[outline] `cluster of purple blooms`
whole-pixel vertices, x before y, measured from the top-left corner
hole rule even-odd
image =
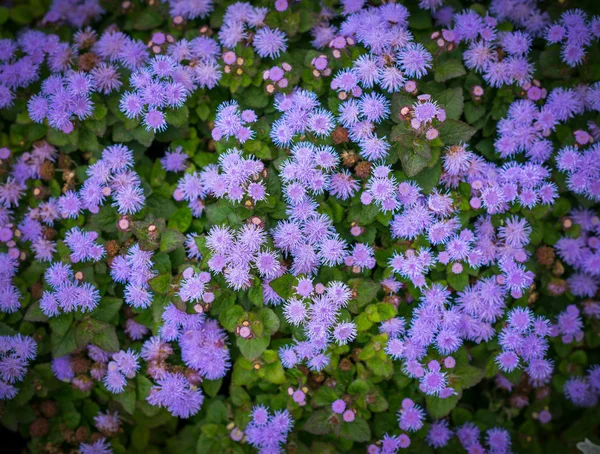
[[[199,328],[186,330],[179,338],[179,343],[181,350],[181,357],[184,363],[191,369],[197,372],[204,378],[211,380],[216,380],[224,377],[231,366],[229,349],[227,347],[227,336],[224,330],[220,326],[217,321],[206,318],[203,323]]]
[[[361,56],[354,61],[352,69],[343,71],[335,77],[343,76],[340,84],[334,83],[333,88],[351,93],[355,96],[360,96],[360,88],[356,85],[359,81],[365,89],[377,85],[389,92],[395,92],[403,88],[407,77],[419,79],[425,75],[431,66],[432,56],[420,43],[413,42],[413,38],[407,27],[409,14],[405,6],[395,3],[386,4],[376,7],[362,8],[364,2],[354,2],[358,8],[348,9],[348,16],[340,26],[339,33],[331,42],[331,48],[345,48],[349,40],[360,43],[370,52]]]
[[[313,285],[312,279],[303,278],[298,280],[296,288],[296,295],[285,302],[283,309],[284,316],[287,322],[295,326],[302,326],[306,339],[302,341],[296,341],[296,345],[282,347],[278,353],[285,368],[291,368],[305,361],[311,370],[320,371],[329,364],[330,358],[325,352],[333,341],[338,345],[344,345],[355,339],[357,334],[357,328],[353,322],[340,319],[340,312],[348,303],[352,295],[352,290],[345,284],[334,280],[326,286],[319,284]]]
[[[587,375],[583,376],[572,376],[564,385],[564,395],[575,405],[581,407],[593,407],[597,405],[600,397],[600,365],[593,365],[588,371]]]
[[[583,85],[575,89],[555,88],[547,96],[544,105],[536,105],[536,99],[514,101],[509,108],[506,118],[501,119],[498,123],[498,137],[495,142],[495,148],[502,158],[512,157],[518,153],[524,153],[530,162],[540,164],[545,162],[553,155],[553,144],[547,138],[560,124],[587,111],[600,111],[600,94],[595,85],[591,87]],[[574,150],[569,146],[565,165],[572,164]],[[558,168],[564,171],[568,170],[559,164]]]
[[[209,15],[214,10],[213,0],[165,0],[169,5],[171,17],[175,18],[179,16],[185,19],[192,20],[200,18],[201,19]]]
[[[129,83],[132,89],[122,95],[120,105],[121,110],[128,118],[132,119],[143,116],[143,123],[147,129],[156,132],[164,131],[167,127],[167,121],[164,109],[178,109],[184,104],[194,87],[193,81],[183,65],[170,56],[166,55],[158,55],[150,59],[145,67],[132,73]]]
[[[579,9],[569,9],[562,14],[559,20],[546,27],[545,36],[546,41],[550,44],[561,43],[561,59],[569,66],[574,67],[582,64],[586,55],[586,47],[592,46],[593,41],[600,39],[600,16],[595,16],[590,20],[585,12]]]
[[[555,249],[559,257],[575,271],[567,279],[569,290],[573,295],[584,298],[593,298],[598,290],[600,282],[600,218],[590,210],[574,210],[571,214],[573,221],[580,226],[580,235],[575,238],[564,236],[556,242]]]
[[[252,224],[248,224],[238,230],[234,231],[225,225],[221,226],[214,226],[206,237],[206,245],[213,255],[208,262],[208,266],[213,273],[223,275],[228,285],[235,290],[246,289],[252,285],[253,279],[252,272],[254,268],[261,277],[269,279],[280,276],[282,266],[277,254],[266,246],[267,236],[265,231],[262,227]]]
[[[216,111],[216,115],[212,132],[212,136],[214,140],[218,141],[223,138],[227,139],[233,137],[242,144],[248,140],[252,139],[254,135],[254,131],[246,126],[257,121],[256,113],[252,110],[248,109],[241,111],[239,105],[236,101],[229,101],[220,104]]]
[[[43,18],[43,23],[52,24],[60,24],[65,23],[73,27],[80,28],[92,21],[99,19],[105,12],[103,8],[99,5],[99,0],[53,0],[48,11]]]
[[[43,82],[41,92],[30,99],[28,103],[29,116],[34,122],[43,123],[46,118],[50,126],[67,134],[71,133],[75,126],[72,122],[74,118],[82,121],[92,116],[94,106],[90,96],[97,90],[96,83],[92,74],[81,71],[69,70],[62,74],[56,74],[49,77]]]
[[[39,79],[42,64],[48,57],[48,64],[51,69],[58,69],[62,51],[58,35],[47,35],[39,31],[30,30],[20,34],[17,40],[8,38],[0,39],[0,110],[12,106],[15,98],[14,89],[26,87],[35,82]]]
[[[181,39],[168,46],[167,51],[170,57],[177,62],[176,69],[170,74],[173,81],[182,85],[189,91],[188,96],[197,88],[203,88],[212,89],[217,85],[222,75],[221,67],[218,62],[221,52],[217,41],[207,36],[200,36],[189,41],[185,39]]]
[[[58,208],[55,198],[41,203],[36,208],[31,207],[16,227],[11,221],[13,214],[12,208],[17,207],[21,198],[25,194],[26,182],[31,179],[39,179],[41,166],[47,161],[52,162],[56,159],[56,150],[46,143],[40,143],[33,147],[33,151],[23,153],[18,159],[10,171],[10,176],[4,185],[0,185],[0,242],[5,243],[8,248],[8,253],[11,258],[17,258],[20,254],[16,242],[29,242],[37,260],[44,261],[51,261],[53,255],[56,251],[55,242],[48,240],[44,234],[46,226],[51,227],[59,217]],[[2,159],[10,159],[10,150],[4,148],[0,150]]]
[[[293,426],[293,420],[290,413],[286,410],[281,410],[271,413],[267,407],[261,405],[253,407],[251,414],[251,419],[245,430],[246,439],[253,447],[257,448],[260,454],[280,453],[284,452],[281,445],[286,443],[287,437]]]
[[[201,390],[194,385],[181,373],[164,372],[160,377],[156,379],[157,384],[151,389],[147,401],[152,405],[165,408],[174,416],[181,418],[189,418],[198,412],[202,405],[204,398]]]
[[[507,322],[498,336],[498,342],[502,350],[496,357],[496,363],[501,371],[509,373],[521,366],[526,371],[534,386],[538,387],[549,382],[553,368],[553,361],[545,357],[549,346],[547,339],[552,333],[550,321],[542,316],[535,316],[529,308],[516,307],[507,312]]]
[[[455,435],[464,449],[470,454],[481,454],[488,452],[495,454],[510,454],[511,442],[510,434],[504,428],[496,427],[487,430],[485,440],[489,451],[484,448],[480,441],[480,428],[470,421],[453,429],[449,427],[448,420],[442,419],[433,422],[429,427],[425,440],[429,446],[435,449],[444,448]],[[405,398],[398,413],[399,428],[404,431],[416,432],[424,427],[425,412],[422,408],[409,398]],[[366,451],[370,454],[397,454],[400,449],[404,449],[410,446],[411,441],[408,435],[404,433],[396,436],[385,434],[379,445],[371,444]]]
[[[204,397],[197,385],[204,379],[215,380],[223,377],[231,366],[226,334],[217,322],[207,318],[201,313],[187,314],[170,303],[165,309],[162,315],[163,324],[160,328],[158,337],[152,337],[143,344],[140,356],[148,363],[148,373],[156,382],[147,399],[151,405],[167,408],[172,415],[183,418],[191,417],[200,410]],[[170,343],[177,340],[181,349],[181,358],[188,368],[185,373],[170,371],[169,365],[165,361],[174,351]]]
[[[106,197],[111,196],[113,202],[112,206],[117,208],[118,214],[127,215],[138,213],[145,205],[145,197],[139,176],[133,169],[134,160],[132,151],[122,144],[113,144],[103,150],[101,159],[90,165],[86,171],[88,177],[79,191],[68,191],[58,199],[59,212],[63,218],[75,218],[84,210],[88,210],[92,213],[97,213],[105,201]]]
[[[595,202],[600,202],[600,144],[596,143],[582,150],[572,146],[568,146],[561,149],[557,156],[557,168],[567,176],[567,185],[570,190],[577,194],[583,195]]]
[[[554,335],[560,335],[563,343],[568,344],[574,342],[581,342],[584,336],[583,325],[583,321],[580,316],[580,310],[576,305],[571,304],[562,312],[558,314],[556,324],[552,326],[552,331],[550,332]]]
[[[6,313],[15,313],[21,306],[20,300],[21,296],[21,292],[14,283],[13,279],[17,271],[18,265],[18,261],[8,253],[0,253],[0,311]]]
[[[164,323],[159,332],[160,337],[154,337],[145,342],[142,352],[142,357],[147,361],[152,364],[151,375],[158,379],[164,375],[167,371],[166,365],[162,363],[173,351],[165,342],[178,341],[181,348],[181,357],[185,364],[198,375],[198,381],[203,377],[212,380],[222,378],[230,368],[230,355],[227,346],[226,334],[217,322],[207,318],[202,313],[188,314],[181,311],[171,304],[165,308],[162,317]]]
[[[246,2],[236,2],[228,7],[223,18],[223,22],[218,34],[219,40],[224,47],[231,49],[235,48],[237,44],[247,40],[251,34],[253,35],[252,42],[252,46],[257,54],[262,58],[277,58],[283,52],[287,51],[287,37],[285,33],[276,28],[272,29],[265,24],[265,18],[270,9],[263,7],[255,7]]]
[[[292,143],[294,136],[301,135],[309,133],[318,138],[323,138],[329,136],[335,127],[335,120],[331,112],[321,107],[321,104],[316,94],[310,91],[302,89],[297,89],[289,94],[278,93],[275,97],[275,108],[282,113],[281,117],[272,124],[270,134],[273,143],[280,147],[287,147]]]
[[[46,283],[50,286],[50,290],[45,290],[40,300],[40,309],[47,317],[55,317],[63,313],[67,313],[79,310],[84,313],[93,311],[97,306],[100,300],[100,295],[99,290],[90,283],[81,281],[75,278],[72,270],[70,266],[61,262],[54,262],[50,267],[46,269],[44,276]]]
[[[315,274],[322,265],[331,267],[341,265],[345,260],[348,254],[346,241],[336,233],[331,219],[325,214],[319,214],[316,210],[316,204],[310,199],[300,204],[291,206],[289,210],[292,214],[289,220],[279,222],[271,232],[274,245],[286,256],[290,256],[293,260],[291,268],[292,274],[299,275],[304,274],[308,275]]]
[[[463,55],[463,59],[467,67],[483,74],[484,80],[491,86],[497,88],[515,83],[523,85],[531,81],[534,69],[533,64],[529,61],[527,56],[531,50],[532,38],[527,32],[518,31],[510,32],[502,32],[497,29],[498,18],[487,15],[483,18],[473,10],[465,10],[454,15],[454,28],[450,30],[444,30],[442,35],[446,41],[459,43],[464,42],[470,45]],[[500,47],[503,52],[498,52]]]
[[[519,0],[492,0],[490,7],[490,12],[496,17],[498,21],[503,21],[507,20],[513,23],[517,27],[525,29],[532,37],[536,38],[542,36],[546,27],[550,22],[549,14],[540,10],[538,6],[538,2],[530,0],[525,1]]]
[[[208,195],[218,198],[225,198],[230,201],[236,203],[240,203],[246,196],[255,203],[264,200],[267,195],[265,186],[262,180],[262,175],[264,168],[263,162],[250,155],[244,158],[241,150],[233,148],[219,155],[218,161],[218,165],[209,165],[202,171],[199,177],[204,192]]]
[[[110,392],[114,394],[119,394],[123,392],[127,384],[127,380],[134,378],[140,368],[139,361],[139,354],[129,349],[126,351],[122,350],[112,355],[112,359],[107,366],[107,372],[103,379],[103,383]]]
[[[448,373],[441,370],[440,362],[436,360],[429,361],[425,367],[419,362],[427,353],[428,345],[433,344],[440,354],[447,355],[456,351],[463,344],[456,323],[454,328],[446,323],[435,320],[436,317],[449,319],[448,312],[438,315],[422,302],[417,310],[418,314],[414,315],[408,332],[405,327],[405,320],[401,318],[394,318],[382,323],[379,331],[388,335],[388,343],[385,351],[392,358],[405,360],[403,371],[410,377],[419,379],[421,391],[428,395],[434,395],[444,399],[456,393],[448,385]],[[453,368],[455,364],[455,359],[449,356],[443,362],[445,369]],[[409,415],[417,412],[418,408],[411,408]],[[433,327],[427,326],[426,317],[430,317],[429,322]],[[425,326],[426,331],[422,333],[418,332]],[[403,431],[409,429],[401,424]],[[441,288],[433,288],[439,293]],[[425,312],[429,309],[429,314]],[[436,292],[428,292],[432,294]]]
[[[130,247],[127,254],[114,257],[111,266],[110,274],[113,280],[118,283],[125,284],[124,294],[126,303],[136,308],[146,308],[150,306],[153,300],[153,296],[149,286],[148,281],[157,273],[153,270],[152,251],[145,251],[140,248],[139,243]]]
[[[37,345],[32,337],[18,334],[12,336],[0,336],[0,400],[9,400],[15,397],[19,391],[15,384],[22,381],[26,375],[29,362],[36,358],[37,350]]]
[[[339,157],[335,149],[330,146],[316,146],[309,142],[297,142],[290,150],[290,157],[281,164],[279,175],[283,183],[283,190],[285,199],[288,205],[295,206],[300,206],[310,202],[312,197],[322,194],[326,191],[343,201],[349,198],[358,190],[358,182],[346,171],[332,173],[337,169],[339,162]]]
[[[89,261],[98,261],[104,257],[105,253],[104,248],[96,243],[98,236],[97,232],[91,231],[83,231],[78,227],[74,227],[66,232],[64,242],[72,251],[70,258],[71,262],[74,263]]]
[[[193,302],[191,303],[202,301],[206,303],[211,303],[214,299],[214,293],[207,291],[206,287],[211,278],[210,273],[206,272],[197,272],[191,267],[185,270],[182,274],[182,279],[180,282],[178,296],[185,302]]]

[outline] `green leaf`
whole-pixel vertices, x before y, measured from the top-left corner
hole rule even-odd
[[[166,252],[170,252],[180,247],[185,243],[186,237],[180,232],[176,230],[170,228],[165,230],[161,236],[160,243],[160,251]]]
[[[445,110],[447,119],[453,119],[458,120],[462,114],[464,106],[464,100],[463,91],[461,87],[458,87],[445,90],[436,97],[437,102],[443,106]]]
[[[172,280],[172,275],[169,273],[163,273],[165,274],[160,274],[154,277],[148,281],[150,288],[155,292],[160,294],[164,294],[168,292],[170,288],[170,284]]]
[[[471,102],[467,102],[464,106],[464,111],[466,120],[469,124],[473,124],[483,117],[486,111],[485,107]]]
[[[290,298],[293,293],[292,285],[296,279],[290,274],[284,274],[284,275],[270,282],[269,284],[274,291],[282,298],[286,300]]]
[[[51,318],[49,322],[53,334],[60,335],[58,336],[65,334],[70,328],[72,324],[73,320],[73,313],[64,313],[59,316]]]
[[[177,127],[182,127],[188,121],[189,113],[187,106],[183,105],[181,108],[175,109],[171,109],[167,110],[166,115],[166,120],[168,124]]]
[[[36,301],[28,307],[27,311],[24,317],[24,321],[37,322],[48,322],[49,319],[41,310],[39,301]]]
[[[278,317],[273,310],[267,308],[263,308],[258,313],[259,317],[263,324],[265,331],[266,335],[271,335],[275,334],[278,330],[280,325],[280,321]]]
[[[244,339],[240,337],[237,338],[237,345],[240,351],[245,358],[249,361],[253,361],[262,355],[269,345],[270,341],[270,336],[266,335],[260,337],[255,337],[251,339]]]
[[[467,389],[472,387],[479,383],[485,376],[485,370],[466,364],[457,365],[453,372],[457,379],[457,383],[460,389]]]
[[[115,297],[105,296],[100,301],[99,305],[94,310],[91,315],[94,319],[109,323],[111,322],[118,313],[124,301],[120,298]]]
[[[432,396],[426,396],[426,403],[427,409],[433,419],[439,419],[444,417],[448,415],[455,408],[458,403],[459,399],[459,395],[453,395],[444,399],[438,397]]]
[[[331,432],[330,414],[330,410],[318,410],[312,414],[304,424],[303,429],[305,431],[315,435],[323,435],[327,434]]]
[[[371,432],[370,427],[367,421],[358,417],[357,419],[350,423],[343,423],[342,426],[340,435],[343,437],[356,442],[366,442],[370,441],[371,437]]]
[[[223,380],[222,379],[214,380],[208,380],[204,379],[202,383],[202,387],[205,393],[209,396],[213,397],[217,395],[222,385]]]
[[[451,266],[453,265],[448,265],[447,280],[450,285],[453,289],[457,291],[461,291],[467,286],[469,282],[469,278],[468,274],[463,270],[460,274],[456,274],[451,271]]]
[[[445,119],[447,120],[440,124],[438,128],[440,140],[447,146],[457,144],[461,142],[467,143],[476,132],[478,130],[465,123],[457,120],[449,119]]]
[[[119,342],[116,331],[114,326],[104,322],[92,319],[93,329],[94,334],[92,338],[92,343],[97,346],[109,352],[115,352],[119,350]]]
[[[131,440],[133,448],[139,451],[144,450],[147,446],[149,442],[150,438],[150,430],[146,426],[138,424],[133,429],[131,433]]]
[[[359,309],[365,306],[371,302],[376,298],[378,292],[381,287],[379,283],[369,279],[356,278],[348,281],[348,285],[354,290],[356,291],[356,296],[353,300],[357,303]]]
[[[436,82],[444,82],[453,78],[459,77],[465,75],[466,71],[461,61],[456,59],[451,59],[445,61],[434,67],[434,78]]]
[[[182,207],[173,214],[168,220],[168,227],[176,230],[183,233],[189,228],[192,222],[193,218],[191,211],[188,207]]]
[[[74,351],[77,347],[73,328],[69,328],[66,332],[62,334],[58,334],[53,332],[51,336],[51,342],[52,356],[56,358],[64,356]]]
[[[400,160],[404,171],[408,177],[414,177],[427,167],[428,159],[422,157],[415,153],[411,150],[406,150],[400,154]]]
[[[113,395],[113,400],[118,401],[129,414],[133,414],[135,412],[136,394],[136,390],[134,385],[130,381],[122,393]]]
[[[5,7],[0,7],[0,24],[3,24],[8,20],[9,16],[9,9]]]
[[[232,332],[236,331],[238,324],[244,319],[245,313],[244,309],[238,305],[234,305],[223,311],[219,316],[219,320],[222,326],[228,331]]]
[[[160,26],[163,22],[163,18],[157,10],[148,8],[144,8],[135,13],[134,29],[139,30],[149,30],[154,29]]]

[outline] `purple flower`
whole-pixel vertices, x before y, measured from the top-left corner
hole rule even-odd
[[[178,147],[173,151],[167,151],[164,156],[161,160],[161,164],[166,171],[175,172],[180,172],[186,170],[186,162],[188,157],[186,153],[182,152],[182,147]]]
[[[157,384],[151,390],[146,400],[152,405],[166,408],[174,417],[187,418],[197,413],[202,405],[204,397],[201,390],[190,384],[188,380],[180,373],[165,372],[163,376],[157,380]]]
[[[400,66],[404,73],[410,77],[420,78],[427,74],[427,69],[431,67],[432,55],[419,43],[411,43],[399,51],[397,56]]]
[[[284,32],[283,32],[278,29],[271,29],[267,27],[263,27],[254,35],[253,46],[258,55],[263,58],[267,57],[271,58],[275,58],[279,56],[281,52],[285,52],[287,49],[287,38]]]
[[[423,427],[425,414],[422,408],[414,403],[411,399],[405,398],[402,403],[402,407],[398,414],[398,420],[400,429],[413,432],[417,431]]]
[[[75,374],[72,367],[71,357],[68,355],[52,359],[52,370],[56,378],[62,381],[70,382],[74,378]]]
[[[448,420],[438,420],[433,423],[430,428],[426,438],[427,443],[434,448],[440,448],[446,446],[454,434],[453,431],[448,428]]]
[[[108,412],[106,413],[99,413],[94,417],[94,421],[97,428],[104,434],[108,436],[113,436],[118,434],[120,426],[120,421],[118,412],[112,413]]]

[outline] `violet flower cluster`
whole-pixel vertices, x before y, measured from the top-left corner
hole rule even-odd
[[[327,191],[332,195],[342,200],[347,200],[358,190],[358,182],[350,176],[349,172],[343,170],[335,173],[339,163],[339,157],[336,151],[331,146],[322,146],[318,147],[309,142],[299,142],[294,144],[290,151],[290,157],[281,164],[280,171],[280,177],[284,185],[283,190],[284,196],[288,205],[297,206],[305,211],[309,210],[311,199]]]
[[[252,408],[250,423],[246,426],[245,433],[248,443],[257,448],[259,453],[263,454],[283,452],[281,445],[286,443],[289,432],[291,432],[293,425],[293,420],[290,413],[286,410],[282,410],[271,413],[270,409],[261,405]]]
[[[550,44],[561,43],[561,59],[569,66],[574,67],[582,64],[586,55],[586,47],[593,45],[592,43],[600,38],[600,17],[595,16],[590,20],[585,12],[579,9],[569,9],[562,14],[559,20],[549,25],[545,31],[545,39]]]
[[[535,316],[529,308],[516,307],[508,311],[506,324],[498,336],[498,342],[502,349],[501,353],[497,355],[495,361],[501,371],[509,373],[518,368],[523,367],[535,386],[548,383],[553,370],[553,361],[545,357],[549,346],[546,338],[551,335],[551,328],[549,320],[542,316]]]
[[[104,203],[106,197],[111,196],[113,201],[112,206],[117,208],[117,212],[122,215],[128,215],[138,213],[143,207],[146,200],[139,176],[133,169],[133,152],[122,144],[115,144],[103,149],[102,158],[89,166],[86,172],[88,177],[79,191],[68,191],[58,199],[59,209],[63,218],[76,218],[84,210],[88,210],[92,213],[98,213],[100,208]]]
[[[20,300],[21,296],[21,293],[19,289],[14,283],[13,279],[17,273],[18,261],[8,253],[0,253],[0,311],[4,313],[15,313],[21,306]]]
[[[567,279],[569,291],[575,296],[591,298],[595,296],[600,284],[600,244],[599,231],[600,221],[596,214],[588,210],[578,210],[571,213],[573,219],[581,228],[580,234],[575,238],[564,236],[557,241],[555,248],[559,257],[575,271]],[[560,294],[565,290],[554,293]]]
[[[313,286],[312,279],[304,278],[298,280],[296,288],[296,295],[284,303],[283,310],[284,316],[287,322],[295,326],[302,326],[305,340],[296,339],[296,345],[283,347],[278,352],[284,367],[291,368],[305,362],[311,370],[320,371],[329,364],[330,358],[326,351],[332,342],[338,345],[344,345],[354,340],[357,334],[357,328],[353,322],[340,319],[340,312],[348,303],[352,294],[350,288],[344,283],[335,281],[329,282],[326,286],[320,283]]]
[[[100,300],[100,292],[93,284],[76,279],[70,266],[61,262],[55,262],[45,271],[44,278],[50,289],[44,291],[40,300],[40,309],[47,317],[55,317],[63,313],[67,313],[79,310],[84,313],[93,311],[97,306]]]
[[[143,123],[148,131],[160,132],[167,128],[165,109],[174,109],[182,107],[194,87],[194,82],[187,69],[172,57],[167,55],[156,55],[142,68],[132,73],[130,81],[131,91],[126,92],[121,96],[120,108],[127,118],[132,119],[143,116]]]
[[[119,394],[124,391],[128,379],[133,379],[137,373],[140,367],[138,354],[130,349],[126,351],[122,350],[112,355],[112,359],[107,366],[107,372],[103,379],[103,383],[110,392],[114,394]]]
[[[242,151],[234,147],[219,155],[218,165],[210,165],[205,168],[200,175],[202,186],[206,194],[218,198],[225,198],[230,201],[236,203],[240,203],[246,197],[254,203],[264,200],[267,195],[265,185],[262,177],[264,169],[264,164],[251,155],[246,157],[242,157]]]
[[[252,284],[254,269],[262,278],[272,278],[279,275],[282,266],[276,253],[267,247],[267,236],[265,231],[260,225],[248,224],[236,231],[226,226],[214,226],[206,237],[206,245],[213,255],[208,262],[209,269],[215,274],[223,274],[228,286],[236,290],[249,288]]]
[[[287,37],[285,33],[276,28],[272,29],[265,24],[265,18],[270,9],[263,7],[255,7],[246,2],[236,2],[228,7],[223,18],[223,23],[218,34],[219,40],[224,47],[232,49],[239,43],[246,42],[251,34],[253,34],[252,45],[255,51],[260,57],[273,59],[279,57],[279,55],[287,50]]]
[[[153,300],[153,295],[147,282],[157,273],[153,270],[152,251],[145,251],[140,248],[139,244],[135,244],[129,248],[127,255],[121,255],[114,257],[111,266],[110,274],[113,280],[118,283],[125,284],[125,289],[124,294],[126,303],[136,308],[146,308],[150,306]]]
[[[256,122],[258,118],[253,110],[249,109],[241,111],[239,105],[236,101],[231,101],[220,104],[216,111],[215,124],[211,134],[214,140],[218,141],[223,138],[227,139],[231,137],[235,137],[242,144],[248,140],[252,139],[255,132],[246,125]]]
[[[13,398],[18,394],[19,390],[15,385],[20,382],[25,378],[30,361],[35,360],[37,353],[37,345],[33,338],[29,336],[22,336],[21,334],[0,336],[0,400],[9,400]]]

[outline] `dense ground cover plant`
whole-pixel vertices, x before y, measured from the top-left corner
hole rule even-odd
[[[389,2],[357,0],[220,2],[208,0],[25,0],[0,7],[0,417],[3,427],[20,435],[31,453],[220,452],[367,453],[426,452],[511,453],[575,452],[580,441],[588,451],[599,441],[600,343],[600,11],[594,1],[493,0],[481,3],[439,0]]]

